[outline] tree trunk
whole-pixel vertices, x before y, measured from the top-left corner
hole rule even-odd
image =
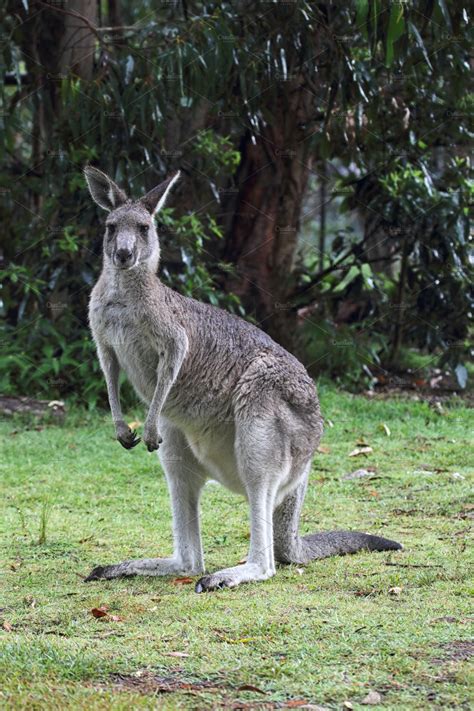
[[[395,325],[391,351],[389,357],[389,365],[396,365],[402,343],[403,329],[405,318],[405,310],[406,306],[404,302],[408,263],[409,250],[409,241],[405,233],[403,237],[403,244],[400,273],[397,290],[396,300],[394,306],[396,310]]]
[[[290,301],[294,283],[293,274],[302,204],[310,167],[309,146],[303,127],[311,105],[301,82],[286,83],[269,115],[274,116],[274,123],[263,127],[259,133],[248,132],[243,141],[238,179],[239,187],[232,221],[227,238],[223,258],[235,265],[235,272],[225,286],[240,297],[248,313],[254,317],[259,325],[281,344],[291,350],[296,349],[296,311]]]
[[[59,73],[64,74],[72,72],[82,79],[88,80],[92,78],[94,59],[94,53],[97,42],[96,36],[89,25],[97,26],[98,4],[97,0],[70,0],[67,4],[68,11],[83,17],[76,17],[69,14],[64,15],[64,27],[59,48]]]
[[[67,5],[67,12],[61,3],[51,3],[51,8],[34,1],[27,10],[23,6],[19,14],[22,19],[15,31],[15,39],[23,50],[28,73],[28,81],[34,89],[35,115],[33,120],[35,137],[33,164],[38,166],[43,156],[54,144],[53,129],[59,122],[60,103],[58,97],[62,75],[72,72],[83,79],[91,79],[93,68],[93,57],[96,44],[96,36],[87,23],[96,26],[99,0],[72,0]],[[85,20],[66,13],[70,12],[80,14]]]

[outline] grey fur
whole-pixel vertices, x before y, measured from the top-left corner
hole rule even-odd
[[[141,441],[123,420],[118,391],[118,375],[122,368],[148,409],[142,438],[149,451],[158,450],[171,494],[175,550],[171,559],[143,559],[95,568],[86,580],[132,575],[200,574],[204,571],[199,525],[199,499],[204,483],[211,477],[249,500],[251,536],[247,563],[201,577],[196,586],[197,592],[268,578],[275,574],[275,561],[304,563],[317,558],[363,550],[394,550],[402,547],[396,542],[357,532],[332,532],[299,537],[298,524],[312,458],[322,434],[322,421],[315,385],[300,362],[255,326],[220,309],[183,296],[165,286],[156,275],[160,251],[152,213],[162,207],[179,173],[134,203],[105,175],[95,168],[85,168],[86,177],[93,198],[109,212],[104,240],[104,267],[90,297],[90,324],[105,378],[118,441],[129,450]]]

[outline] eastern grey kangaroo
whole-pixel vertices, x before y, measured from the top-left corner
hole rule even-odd
[[[93,167],[84,168],[92,199],[108,212],[103,247],[103,269],[91,295],[89,313],[90,325],[105,379],[118,441],[129,450],[141,441],[123,420],[119,397],[119,371],[123,370],[148,409],[142,438],[149,452],[157,450],[167,479],[173,512],[174,552],[171,558],[148,558],[95,567],[86,580],[138,575],[200,574],[205,572],[199,525],[199,498],[206,480],[212,477],[233,491],[246,497],[250,508],[250,547],[246,563],[200,577],[195,589],[200,592],[267,579],[275,574],[275,562],[303,564],[315,559],[364,550],[400,550],[398,542],[363,533],[339,531],[299,536],[298,526],[313,455],[321,437],[323,428],[316,388],[302,364],[257,327],[225,311],[184,296],[165,286],[157,275],[161,247],[152,217],[162,208],[180,173],[174,175],[134,202],[105,174]]]

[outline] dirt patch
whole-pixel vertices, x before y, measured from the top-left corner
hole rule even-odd
[[[459,640],[443,645],[442,648],[444,652],[443,656],[432,659],[433,664],[443,664],[450,661],[455,662],[466,661],[474,655],[474,641],[470,640]]]
[[[182,676],[160,676],[147,671],[139,671],[129,675],[125,675],[117,674],[112,676],[111,681],[114,686],[117,690],[130,691],[146,694],[169,693],[180,691],[187,691],[189,692],[206,690],[211,691],[221,690],[225,688],[223,685],[209,680],[189,680]]]
[[[164,677],[147,670],[140,670],[129,675],[121,674],[112,675],[109,683],[94,684],[94,687],[119,692],[131,692],[146,695],[156,695],[181,692],[188,694],[211,693],[215,692],[218,696],[216,702],[218,706],[234,709],[273,709],[302,707],[319,709],[323,707],[311,705],[310,701],[303,699],[295,699],[284,701],[274,701],[270,699],[265,699],[267,692],[250,684],[232,685],[217,679],[192,679],[186,676],[184,670],[178,669]],[[254,696],[253,700],[240,700],[239,695],[246,692]]]

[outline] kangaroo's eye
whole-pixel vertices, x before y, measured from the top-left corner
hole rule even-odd
[[[141,224],[140,226],[139,224],[139,230],[142,236],[146,236],[148,234],[149,230],[149,225],[145,224]]]
[[[107,226],[107,231],[109,236],[113,236],[115,234],[116,230],[116,225],[113,223],[108,223]]]

